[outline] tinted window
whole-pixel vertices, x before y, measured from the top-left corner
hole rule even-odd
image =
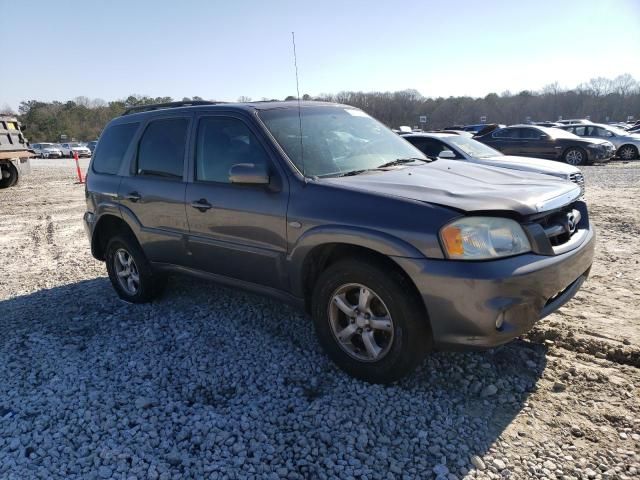
[[[227,117],[208,117],[200,120],[198,130],[196,149],[196,180],[229,183],[229,172],[232,166],[240,163],[267,164],[268,160],[265,151],[246,125],[240,120]]]
[[[440,141],[429,138],[411,137],[406,139],[425,154],[431,157],[437,157],[444,150],[452,150]]]
[[[139,143],[138,154],[137,173],[141,175],[152,175],[181,178],[183,174],[184,155],[186,146],[186,136],[188,125],[188,120],[184,118],[173,118],[153,121],[147,127]]]
[[[530,128],[521,128],[520,131],[520,138],[522,139],[535,140],[540,139],[540,132],[534,129]]]
[[[585,136],[586,134],[586,127],[582,126],[577,126],[573,129],[573,133],[574,133],[579,136]]]
[[[139,125],[138,123],[132,123],[130,124],[123,124],[110,127],[102,134],[99,147],[94,156],[92,164],[92,168],[96,173],[117,174],[124,155]]]
[[[491,135],[495,138],[503,138],[508,139],[517,137],[517,130],[515,129],[509,128],[505,128],[503,129],[499,129]]]

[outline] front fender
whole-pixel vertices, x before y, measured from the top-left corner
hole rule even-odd
[[[304,295],[303,286],[303,271],[305,259],[313,249],[322,245],[337,244],[350,245],[369,249],[390,257],[424,258],[423,254],[412,245],[397,237],[386,233],[366,228],[337,225],[324,225],[309,229],[300,236],[289,252],[287,260],[294,295],[301,297]]]

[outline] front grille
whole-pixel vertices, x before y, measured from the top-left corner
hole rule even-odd
[[[566,206],[561,209],[547,215],[538,218],[534,221],[543,228],[544,233],[552,247],[560,246],[568,242],[577,231],[579,227],[583,225],[583,215],[580,208],[576,208],[578,203],[583,202],[577,202]]]
[[[574,173],[569,175],[569,180],[572,182],[577,184],[580,188],[581,192],[581,196],[584,195],[585,191],[585,184],[584,177],[582,173]]]

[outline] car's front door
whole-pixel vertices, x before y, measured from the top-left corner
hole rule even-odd
[[[145,253],[150,261],[177,265],[185,265],[187,260],[185,244],[188,232],[188,227],[185,208],[185,197],[186,183],[184,179],[185,170],[186,147],[191,121],[191,115],[174,115],[166,117],[154,117],[144,126],[132,159],[128,176],[124,176],[120,184],[119,197],[123,213],[139,224],[139,240]]]
[[[548,159],[553,159],[556,157],[555,142],[549,135],[536,128],[518,128],[520,142],[518,155],[525,156]]]
[[[186,197],[187,213],[190,229],[188,247],[192,267],[212,273],[279,289],[285,288],[286,278],[283,267],[287,249],[286,232],[286,219],[288,200],[288,184],[285,176],[271,156],[270,149],[261,139],[258,131],[245,119],[230,115],[201,114],[198,119],[197,129],[193,136],[192,168],[190,174],[193,180],[188,183]],[[243,164],[266,165],[271,177],[270,185],[244,185],[230,182],[229,173],[232,165]]]
[[[488,145],[499,150],[506,155],[518,155],[520,147],[517,129],[508,127],[499,129],[490,134],[487,139],[482,141]]]

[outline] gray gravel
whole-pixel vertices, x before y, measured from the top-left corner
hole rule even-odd
[[[0,479],[50,478],[79,479],[183,479],[187,478],[270,479],[459,479],[466,478],[631,479],[639,472],[640,419],[637,393],[640,377],[636,369],[554,347],[553,342],[535,343],[523,340],[483,353],[434,353],[414,375],[391,387],[369,385],[348,377],[331,364],[318,346],[308,317],[278,302],[197,280],[172,277],[165,296],[154,304],[137,306],[119,302],[104,274],[103,265],[91,259],[80,225],[82,188],[67,181],[67,176],[39,162],[32,178],[11,195],[17,206],[9,220],[0,220],[0,231],[12,230],[26,248],[7,259],[7,271],[14,272],[21,282],[0,276]],[[601,424],[597,403],[599,394],[612,401],[607,411],[613,420]],[[33,229],[31,219],[54,226]],[[0,202],[9,200],[7,192],[0,192]]]

